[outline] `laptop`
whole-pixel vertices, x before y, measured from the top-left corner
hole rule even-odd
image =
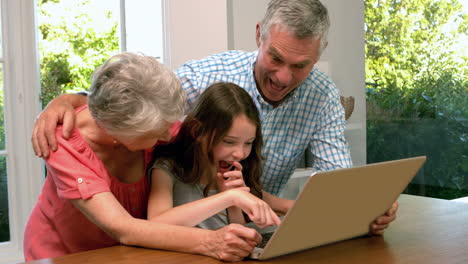
[[[250,258],[263,260],[352,238],[367,234],[369,230],[369,226],[377,217],[382,215],[387,211],[416,174],[426,160],[425,156],[384,162],[348,168],[313,173],[298,196],[294,204],[282,220],[282,224],[274,230],[270,227],[263,229],[258,229],[264,238],[271,235],[271,239],[266,242],[264,248],[257,246],[251,254]],[[270,234],[264,232],[269,230]]]

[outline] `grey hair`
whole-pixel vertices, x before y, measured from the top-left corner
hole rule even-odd
[[[319,53],[321,54],[327,45],[327,36],[330,25],[330,21],[327,9],[319,0],[270,0],[266,13],[261,23],[260,32],[262,40],[265,40],[269,35],[270,29],[274,24],[285,30],[291,30],[296,37],[302,39],[310,37],[320,39],[320,46]]]
[[[178,79],[174,73],[152,57],[141,54],[126,52],[114,56],[109,59],[93,73],[88,102],[89,109],[94,119],[113,136],[136,137],[166,126],[164,121],[172,123],[183,115],[185,100],[185,94]]]

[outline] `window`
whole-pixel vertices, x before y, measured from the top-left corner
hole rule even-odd
[[[466,72],[468,64],[467,31],[468,22],[466,18],[468,6],[465,1],[455,0],[389,1],[365,0],[366,58],[367,136],[367,163],[424,155],[428,157],[426,164],[410,184],[406,192],[412,194],[447,199],[451,199],[468,196],[468,135],[466,131],[468,124],[468,94]]]
[[[87,1],[81,0],[43,0],[39,1],[29,0],[0,0],[0,83],[1,87],[0,94],[0,263],[13,263],[23,260],[22,248],[24,227],[31,211],[38,198],[43,183],[44,167],[41,159],[35,157],[30,142],[30,136],[35,118],[41,108],[40,93],[44,103],[52,97],[50,93],[58,90],[62,92],[86,89],[81,81],[89,79],[89,75],[97,66],[114,53],[119,52],[121,46],[131,51],[140,51],[153,56],[162,57],[162,44],[159,49],[151,49],[141,44],[152,45],[156,42],[162,43],[162,19],[160,1],[142,0],[136,1],[114,0]],[[93,10],[103,10],[107,12],[89,12],[80,16],[74,21],[68,17],[69,21],[60,20],[62,14],[66,13],[65,9],[81,5],[92,6]],[[74,34],[68,34],[75,46],[60,40],[51,45],[50,40],[66,36],[65,28]],[[149,41],[136,40],[137,36],[142,37],[153,33],[161,38]],[[103,19],[109,18],[112,22],[89,22],[95,13]],[[112,46],[112,52],[104,54],[97,48],[103,44]],[[150,14],[153,20],[135,20],[138,14]],[[51,72],[64,69],[66,74],[55,74]],[[54,4],[62,4],[62,9],[54,9]],[[97,34],[100,28],[106,28],[103,34]],[[40,92],[40,86],[50,89]],[[122,40],[126,40],[126,45],[122,45]],[[53,12],[49,17],[46,12]],[[78,19],[82,27],[78,27]],[[123,13],[120,7],[125,7]],[[86,42],[87,39],[96,42]]]
[[[22,260],[22,241],[24,225],[38,195],[43,180],[40,176],[42,167],[39,159],[35,158],[29,142],[35,116],[39,110],[39,106],[37,98],[39,78],[36,58],[34,20],[33,12],[34,8],[33,1],[2,0],[0,5],[1,13],[1,52],[0,56],[1,80],[1,118],[0,170],[1,198],[0,203],[2,214],[0,252],[0,262],[10,262]]]
[[[136,1],[112,0],[91,1],[85,0],[61,0],[59,1],[38,1],[38,10],[39,46],[41,62],[41,73],[42,101],[43,107],[53,98],[62,93],[87,90],[90,84],[89,78],[94,69],[99,66],[109,57],[123,51],[141,52],[162,59],[163,50],[162,31],[161,1],[140,0]]]

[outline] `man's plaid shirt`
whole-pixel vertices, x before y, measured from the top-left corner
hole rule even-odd
[[[298,163],[308,146],[313,158],[312,167],[318,170],[328,170],[337,168],[348,167],[352,165],[348,145],[344,137],[345,122],[344,117],[344,111],[341,105],[338,90],[332,81],[327,76],[316,69],[312,70],[307,79],[296,89],[276,108],[267,103],[258,92],[254,76],[254,67],[258,52],[229,51],[210,56],[199,60],[187,62],[175,72],[188,96],[188,107],[189,111],[200,94],[210,85],[217,82],[232,82],[245,89],[251,96],[260,112],[264,142],[262,153],[264,158],[262,182],[264,190],[274,195],[278,195],[294,171]]]

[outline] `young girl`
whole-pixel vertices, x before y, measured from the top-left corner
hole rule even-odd
[[[258,110],[250,96],[245,90],[234,84],[228,83],[217,83],[208,88],[201,96],[192,112],[185,119],[176,138],[171,143],[158,147],[154,153],[155,160],[151,174],[152,187],[148,207],[148,219],[157,222],[187,226],[195,226],[213,230],[218,229],[230,223],[246,223],[244,213],[260,227],[280,224],[280,220],[267,203],[262,200],[260,177],[262,173],[261,158],[262,137]]]

